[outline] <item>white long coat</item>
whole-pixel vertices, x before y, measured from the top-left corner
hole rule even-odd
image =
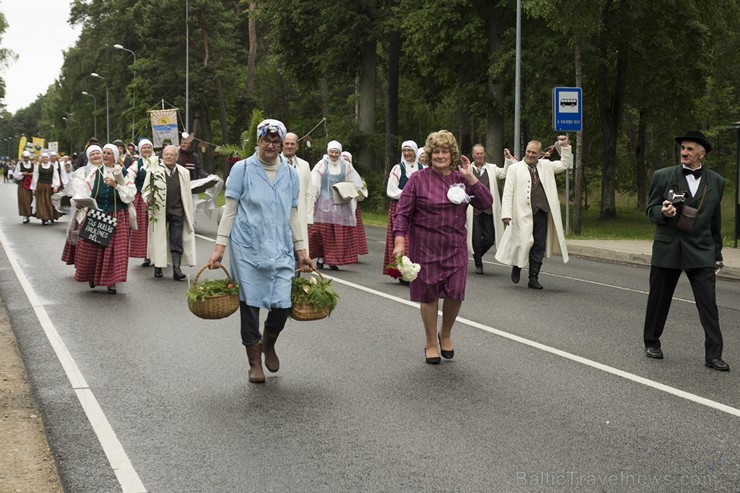
[[[508,168],[509,168],[513,161],[506,159],[503,168],[491,163],[485,163],[481,169],[485,169],[489,177],[490,186],[490,190],[493,197],[492,212],[494,224],[495,240],[495,247],[498,248],[502,239],[504,228],[501,219],[501,209],[502,205],[499,191],[498,180],[502,180],[506,178]],[[466,221],[468,252],[473,255],[472,236],[474,208],[470,205],[467,210]]]
[[[308,225],[314,223],[314,206],[317,194],[317,190],[314,188],[311,176],[311,170],[308,162],[294,155],[293,160],[294,165],[299,177],[300,191],[297,210],[304,242],[308,254]],[[283,157],[287,165],[288,160],[284,155]]]
[[[155,267],[165,268],[170,257],[169,239],[166,218],[166,186],[165,173],[166,167],[160,163],[149,165],[142,190],[142,198],[146,204],[154,192],[149,186],[153,174],[156,186],[160,191],[157,199],[160,204],[159,208],[149,220],[148,249],[149,257]],[[178,164],[176,167],[179,177],[182,201],[185,213],[183,228],[183,251],[181,265],[186,266],[195,266],[196,260],[193,213],[193,204],[189,172],[186,168]]]
[[[496,260],[504,264],[527,268],[529,261],[529,253],[533,244],[533,218],[531,200],[531,175],[525,161],[515,162],[508,170],[502,200],[501,218],[511,218],[510,224],[505,230],[495,256]],[[555,161],[540,159],[537,165],[537,171],[549,203],[548,224],[545,258],[555,255],[562,255],[564,263],[569,260],[563,230],[560,206],[555,175],[571,168],[573,160],[571,146],[562,146],[561,151],[561,160]]]

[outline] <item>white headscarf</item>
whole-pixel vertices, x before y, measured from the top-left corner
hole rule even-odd
[[[403,155],[403,149],[406,148],[413,150],[416,156],[419,149],[417,144],[412,140],[407,140],[402,143],[402,151],[401,155],[400,162],[404,162],[405,160],[404,156]]]
[[[109,143],[105,145],[104,145],[103,149],[108,149],[112,151],[114,156],[114,165],[118,162],[120,153],[117,146],[113,144]]]
[[[341,157],[350,164],[352,164],[352,154],[348,151],[342,151],[341,153]]]
[[[153,147],[153,146],[152,142],[148,139],[144,138],[146,139],[143,139],[139,142],[137,150],[140,152],[141,152],[142,147],[147,144]]]
[[[90,156],[93,151],[97,151],[101,153],[102,155],[102,148],[99,146],[94,144],[89,146],[88,147],[85,152],[88,159],[89,161],[90,157]]]
[[[338,150],[341,154],[343,149],[341,143],[335,140],[333,140],[328,143],[327,148],[327,152],[332,149],[334,149]]]

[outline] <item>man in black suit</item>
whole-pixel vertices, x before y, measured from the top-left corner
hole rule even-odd
[[[651,221],[656,224],[651,263],[650,285],[644,329],[645,356],[656,359],[663,359],[660,340],[668,314],[675,287],[682,271],[686,273],[691,285],[702,326],[705,332],[705,365],[714,370],[729,371],[729,365],[721,359],[723,344],[719,321],[715,290],[716,284],[715,269],[722,261],[721,208],[724,180],[720,175],[702,166],[702,160],[711,149],[711,145],[700,131],[689,131],[674,140],[680,145],[680,165],[660,169],[655,172],[651,183],[646,213]],[[685,193],[685,202],[672,196]]]

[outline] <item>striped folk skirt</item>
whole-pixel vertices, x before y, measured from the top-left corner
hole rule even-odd
[[[74,252],[73,259],[76,269],[74,277],[77,282],[92,282],[97,286],[114,286],[118,283],[125,282],[127,278],[127,274],[129,254],[129,240],[130,232],[128,211],[125,207],[117,212],[117,227],[108,247],[104,247],[80,237]]]
[[[367,240],[363,222],[362,221],[362,216],[359,203],[358,202],[356,209],[356,217],[357,225],[355,228],[355,234],[357,239],[358,249],[358,255],[367,255],[368,251]]]
[[[383,275],[389,275],[388,269],[388,265],[395,263],[395,259],[393,253],[395,240],[393,231],[397,201],[393,199],[390,204],[387,224],[388,224],[387,228],[383,264]],[[406,254],[408,255],[409,244],[408,243],[408,238],[404,238],[405,248]]]
[[[18,185],[18,204],[19,216],[27,217],[33,215],[32,208],[33,194],[30,189],[25,189],[22,183]]]
[[[137,193],[134,200],[134,204],[136,212],[138,230],[131,230],[129,249],[129,257],[134,258],[149,258],[148,251],[148,212],[147,207],[140,193]]]
[[[58,219],[62,215],[55,208],[52,202],[51,197],[53,192],[51,184],[38,183],[35,196],[36,202],[36,217],[41,220],[53,221]]]
[[[315,223],[309,226],[309,248],[312,258],[323,258],[326,265],[344,265],[358,263],[359,248],[357,236],[356,227],[340,225],[328,223]]]

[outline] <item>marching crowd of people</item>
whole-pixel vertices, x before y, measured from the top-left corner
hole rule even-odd
[[[545,149],[539,141],[529,141],[522,161],[505,149],[503,166],[486,162],[486,148],[476,143],[469,158],[461,154],[454,136],[446,130],[431,133],[421,148],[412,140],[403,141],[399,162],[388,172],[386,194],[390,200],[382,274],[393,275],[395,262],[406,256],[421,267],[417,277],[408,283],[411,300],[418,302],[425,339],[423,356],[429,365],[454,357],[452,328],[465,296],[469,253],[473,257],[475,274],[484,275],[483,256],[495,245],[495,260],[511,267],[511,282],[519,283],[522,270],[527,268],[529,289],[544,289],[538,278],[544,259],[557,254],[568,261],[555,175],[572,168],[573,157],[568,136],[558,135],[556,144]],[[358,256],[369,253],[359,203],[367,194],[366,185],[340,141],[330,140],[324,156],[312,167],[297,155],[300,140],[278,120],[267,119],[258,125],[255,154],[233,165],[225,189],[225,200],[215,248],[207,263],[211,269],[219,268],[229,245],[232,276],[240,285],[240,328],[249,363],[249,382],[265,382],[262,360],[270,372],[280,369],[275,344],[286,323],[291,305],[291,281],[297,269],[305,272],[326,267],[332,270],[358,262]],[[167,145],[157,157],[151,141],[143,138],[137,145],[116,141],[103,146],[93,138],[75,162],[52,152],[33,160],[27,150],[9,174],[18,185],[18,211],[25,224],[34,216],[46,225],[60,218],[60,197],[69,197],[71,208],[62,260],[75,267],[75,280],[116,293],[116,285],[126,282],[129,258],[143,259],[142,267],[154,266],[154,277],[160,278],[170,262],[174,281],[186,278],[181,267],[196,265],[192,181],[207,176],[187,140],[178,147]],[[701,132],[691,131],[676,139],[681,149],[681,164],[654,173],[647,213],[656,230],[644,340],[647,358],[662,359],[660,339],[678,276],[685,271],[691,283],[706,336],[706,367],[725,372],[730,368],[721,358],[722,344],[715,295],[715,263],[721,262],[720,206],[723,189],[723,177],[702,167],[702,160],[712,147]],[[668,195],[669,190],[685,190],[680,203]],[[269,310],[260,332],[259,309]],[[439,299],[443,299],[441,324],[438,320]]]

